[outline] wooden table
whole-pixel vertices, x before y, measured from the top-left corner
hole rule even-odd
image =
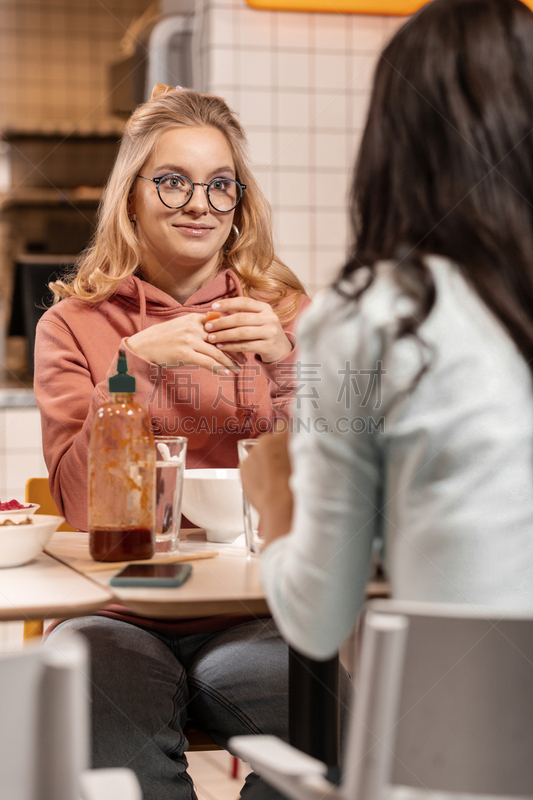
[[[0,569],[0,620],[4,621],[72,617],[89,614],[108,604],[112,598],[112,594],[108,588],[74,571],[46,553],[42,554],[24,566]]]
[[[151,618],[170,619],[205,617],[223,614],[253,615],[269,613],[260,580],[259,558],[247,557],[244,547],[239,545],[213,544],[206,542],[204,533],[195,530],[189,531],[183,530],[179,555],[192,555],[214,550],[219,555],[209,559],[194,561],[192,575],[182,586],[174,588],[153,588],[109,587],[109,579],[119,570],[111,563],[104,565],[102,571],[94,571],[94,562],[89,555],[88,534],[79,532],[56,532],[45,550],[73,569],[81,572],[107,590],[112,592],[115,601],[127,606],[137,613]],[[157,554],[161,559],[166,556]]]

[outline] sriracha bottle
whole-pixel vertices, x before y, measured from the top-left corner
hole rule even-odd
[[[95,414],[90,441],[88,464],[90,553],[96,561],[125,561],[151,558],[155,551],[155,450],[148,411],[134,399],[136,385],[135,378],[127,373],[127,363],[124,350],[119,352],[117,374],[107,379],[111,400],[103,404]]]

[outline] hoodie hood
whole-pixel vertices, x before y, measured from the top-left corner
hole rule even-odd
[[[215,278],[195,292],[183,305],[158,288],[134,275],[130,275],[121,282],[113,296],[117,300],[127,307],[139,309],[141,320],[141,330],[147,327],[147,315],[152,316],[173,318],[182,313],[207,313],[214,301],[221,299],[243,295],[242,287],[235,273],[230,269],[226,269],[218,274]]]

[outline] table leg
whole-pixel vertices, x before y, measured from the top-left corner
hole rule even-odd
[[[324,762],[331,768],[339,765],[339,660],[337,655],[327,661],[316,661],[299,654],[289,647],[289,740],[292,745]]]

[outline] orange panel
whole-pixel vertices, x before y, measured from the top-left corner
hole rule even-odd
[[[378,15],[389,15],[404,16],[412,14],[418,10],[425,4],[426,0],[246,0],[247,4],[253,8],[286,11],[365,14]],[[533,9],[533,0],[524,0],[526,5]]]
[[[251,8],[288,11],[339,13],[344,14],[348,13],[361,14],[406,16],[412,14],[425,4],[425,0],[245,0]]]

